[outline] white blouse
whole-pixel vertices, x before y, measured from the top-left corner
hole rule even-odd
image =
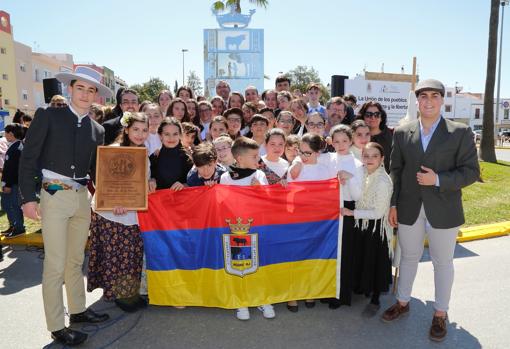
[[[274,162],[267,159],[267,155],[264,155],[261,157],[266,166],[280,177],[284,177],[283,176],[287,171],[289,167],[289,165],[287,161],[281,158],[278,158],[278,161]]]
[[[362,191],[364,171],[363,164],[350,153],[346,155],[340,155],[336,153],[330,153],[331,159],[330,165],[335,173],[342,171],[346,171],[354,176],[347,180],[345,185],[342,186],[342,200],[347,201],[356,201],[360,199]]]
[[[247,177],[240,179],[236,180],[232,179],[229,173],[230,172],[224,172],[220,178],[220,184],[230,185],[245,186],[250,186],[253,178],[257,179],[261,185],[268,185],[268,182],[266,177],[264,173],[260,170],[256,170],[253,174]]]

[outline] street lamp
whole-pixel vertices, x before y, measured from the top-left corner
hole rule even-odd
[[[183,87],[185,84],[185,52],[188,52],[188,49],[184,49],[180,50],[182,51],[182,83]]]
[[[510,0],[501,0],[500,5],[501,3],[502,9],[501,21],[500,36],[499,54],[498,71],[498,78],[497,89],[496,110],[495,121],[497,133],[495,136],[499,135],[499,130],[497,126],[497,124],[499,121],[500,98],[500,93],[501,71],[502,51],[503,35],[504,17],[505,5],[508,5]]]

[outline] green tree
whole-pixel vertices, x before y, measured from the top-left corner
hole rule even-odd
[[[214,1],[212,7],[213,12],[222,12],[229,8],[233,6],[235,7],[235,12],[240,13],[241,13],[241,0],[226,0],[222,1]],[[260,7],[267,8],[268,4],[268,0],[249,0],[249,2],[255,4]]]
[[[139,93],[139,101],[141,102],[145,100],[156,101],[159,94],[161,90],[169,89],[169,86],[164,83],[161,79],[157,78],[151,78],[149,81],[142,84],[136,84],[129,87],[135,90]]]
[[[330,98],[330,93],[328,88],[324,85],[320,79],[318,71],[312,67],[302,66],[300,65],[292,70],[288,71],[285,75],[290,78],[291,82],[291,90],[298,89],[303,93],[306,93],[306,89],[310,83],[316,83],[320,85],[321,89],[321,98],[320,100],[321,104],[325,104]]]
[[[486,81],[484,97],[483,127],[480,148],[480,158],[485,161],[495,163],[497,162],[495,151],[494,136],[494,91],[496,76],[497,49],[499,16],[499,12],[500,0],[491,0],[491,5],[489,25],[487,64]]]
[[[203,94],[203,90],[201,82],[201,80],[195,71],[190,71],[188,76],[187,79],[187,86],[191,88],[195,96],[195,97]]]

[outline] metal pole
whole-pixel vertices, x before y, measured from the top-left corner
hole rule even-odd
[[[497,124],[499,121],[500,98],[500,93],[501,71],[502,51],[503,35],[504,17],[505,5],[508,4],[509,0],[503,0],[501,1],[502,11],[501,21],[500,36],[499,58],[498,67],[498,72],[497,95],[496,103],[495,126],[496,132],[495,136],[499,136],[499,130]]]
[[[182,84],[184,87],[185,83],[185,52],[188,52],[188,49],[184,49],[180,50],[182,51]]]

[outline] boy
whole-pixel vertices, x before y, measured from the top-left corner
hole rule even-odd
[[[308,114],[310,114],[314,112],[316,112],[320,113],[323,119],[326,119],[326,108],[322,105],[319,102],[321,95],[320,85],[316,83],[312,83],[308,86],[306,95],[307,95],[309,101],[307,105],[308,105]]]
[[[185,122],[184,122],[180,125],[182,125],[182,130],[183,132],[181,138],[181,142],[183,146],[189,155],[191,155],[193,151],[194,147],[197,143],[197,139],[199,134],[200,134],[200,129],[195,125],[191,123]]]
[[[231,149],[233,144],[231,137],[226,134],[223,134],[213,140],[213,145],[216,151],[218,158],[220,164],[228,170],[235,162]]]
[[[189,187],[206,185],[211,186],[218,183],[222,174],[226,172],[226,170],[222,165],[218,164],[218,158],[217,153],[214,147],[211,143],[202,143],[195,148],[192,157],[194,166],[187,175],[187,183]]]
[[[256,141],[259,146],[259,155],[261,156],[266,155],[265,139],[266,133],[268,130],[269,122],[265,116],[259,114],[255,114],[252,118],[250,124],[250,131],[252,135],[252,139]]]
[[[222,175],[220,180],[220,184],[244,186],[257,185],[265,185],[269,184],[263,171],[257,169],[260,158],[259,153],[259,146],[254,140],[244,137],[239,137],[234,142],[232,148],[232,153],[236,161],[236,166],[231,166],[230,170]],[[268,319],[274,318],[275,314],[273,306],[269,304],[257,307],[259,310],[263,312],[263,316]],[[240,320],[249,320],[250,316],[249,309],[246,307],[237,309],[236,317]]]

